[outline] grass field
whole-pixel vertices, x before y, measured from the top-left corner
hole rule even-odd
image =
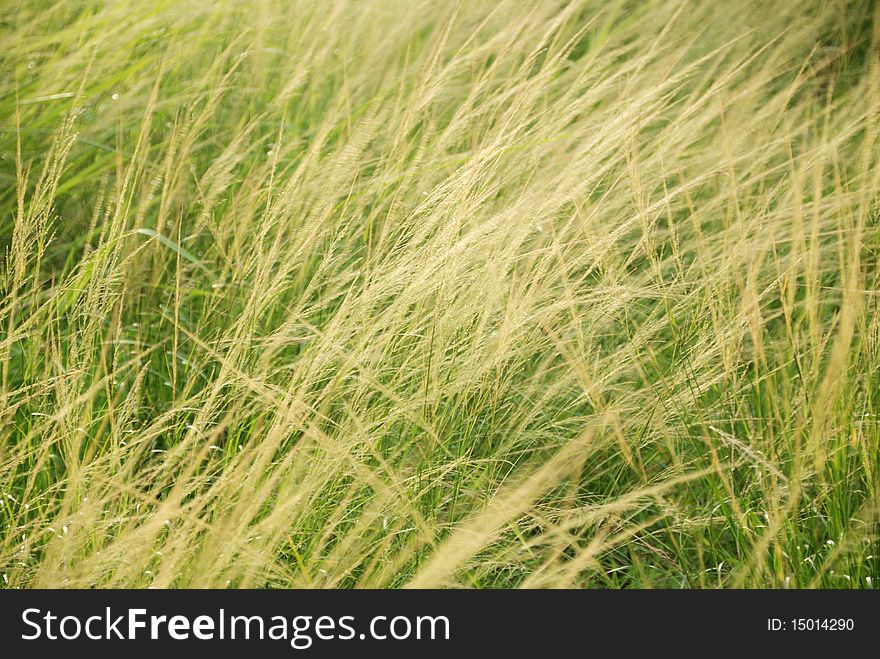
[[[5,0],[0,7],[0,568],[3,587],[878,587],[880,572],[880,4],[865,1],[725,2],[319,0]]]

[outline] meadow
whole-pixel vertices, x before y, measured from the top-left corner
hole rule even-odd
[[[421,0],[4,0],[0,13],[0,587],[625,588],[876,588],[880,579],[880,143],[880,4],[867,1]]]

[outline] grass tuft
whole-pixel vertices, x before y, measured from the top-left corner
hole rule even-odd
[[[5,587],[769,587],[873,588],[880,580],[880,143],[880,4],[863,0],[787,3],[558,0],[482,2],[264,0],[171,2],[25,0],[0,7],[0,572]]]

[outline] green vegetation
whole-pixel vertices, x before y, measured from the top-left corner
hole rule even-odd
[[[0,7],[0,573],[5,587],[875,587],[880,581],[880,143],[880,12],[872,2],[481,1],[355,0],[25,0]]]

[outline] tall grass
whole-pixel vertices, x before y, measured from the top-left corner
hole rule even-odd
[[[5,586],[252,587],[870,587],[880,580],[880,315],[878,308],[880,240],[880,12],[872,2],[507,1],[312,0],[23,0],[0,8],[0,328],[0,571]]]

